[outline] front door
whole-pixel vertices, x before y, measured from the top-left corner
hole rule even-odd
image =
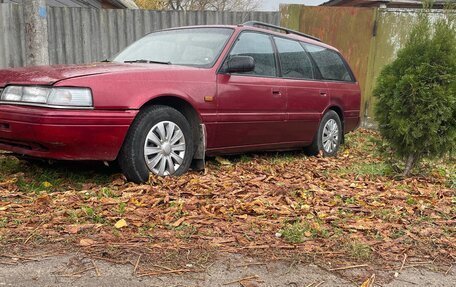
[[[283,79],[277,78],[277,66],[271,36],[261,33],[247,31],[241,33],[227,59],[231,56],[237,55],[252,56],[255,61],[255,68],[253,72],[234,74],[217,74],[217,81],[218,115],[216,148],[229,148],[243,150],[272,147],[274,144],[284,142],[287,97]]]

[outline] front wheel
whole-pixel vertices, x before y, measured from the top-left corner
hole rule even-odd
[[[311,145],[306,148],[306,152],[310,155],[317,155],[321,150],[324,156],[335,156],[340,147],[342,139],[343,133],[343,129],[341,121],[339,115],[335,111],[329,110],[323,117],[316,135]]]
[[[118,158],[119,165],[123,173],[129,181],[139,183],[148,181],[150,171],[155,175],[164,176],[176,176],[181,175],[189,169],[194,153],[194,143],[190,125],[187,120],[180,112],[173,108],[166,106],[159,106],[157,105],[140,112],[130,128]]]

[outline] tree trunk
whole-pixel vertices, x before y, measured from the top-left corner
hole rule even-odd
[[[25,39],[26,57],[26,66],[49,65],[48,37],[47,18],[47,9],[45,0],[28,0],[23,2],[24,4]]]
[[[416,154],[410,154],[408,157],[403,175],[404,177],[408,177],[410,174],[410,173],[415,165],[417,161],[417,157]]]

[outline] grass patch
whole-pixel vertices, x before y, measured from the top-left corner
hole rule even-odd
[[[291,162],[297,159],[298,158],[305,157],[305,156],[304,152],[298,151],[290,151],[286,152],[282,152],[273,154],[272,153],[270,159],[268,160],[272,163],[270,164],[286,164]]]
[[[352,149],[350,150],[355,150],[359,152],[368,153],[373,153],[378,155],[378,148],[381,143],[376,132],[362,133],[353,132],[345,135],[345,142],[342,147],[342,151]]]
[[[8,222],[8,218],[4,217],[5,218],[1,218],[0,221],[0,228],[4,228],[7,224]]]
[[[312,223],[306,222],[298,221],[291,224],[289,223],[284,226],[279,232],[285,241],[289,243],[301,243],[310,238],[324,237],[328,237],[329,233],[326,229],[322,229],[318,223]]]
[[[112,171],[99,164],[75,162],[57,162],[53,164],[49,164],[45,162],[29,162],[25,160],[20,160],[13,156],[0,156],[0,180],[6,180],[14,174],[18,174],[17,179],[17,185],[20,191],[24,193],[33,193],[37,194],[43,191],[49,192],[58,191],[62,191],[66,189],[82,189],[83,185],[89,183],[100,185],[106,185],[110,183]],[[112,195],[106,194],[106,197],[112,197]]]
[[[378,218],[388,222],[394,222],[398,221],[401,217],[400,213],[399,213],[395,210],[391,209],[381,208],[373,211],[372,214],[374,218]]]
[[[390,176],[394,174],[393,167],[389,164],[383,162],[377,163],[371,163],[359,162],[361,163],[356,163],[350,166],[346,167],[339,168],[338,173],[341,175],[348,175],[352,174],[358,176]]]
[[[403,237],[406,233],[406,231],[401,229],[394,229],[391,233],[391,235],[390,235],[392,239],[397,239]]]
[[[20,161],[13,157],[7,156],[9,157],[0,157],[0,180],[4,180],[9,176],[16,173],[20,172],[22,169]]]
[[[82,211],[84,212],[86,218],[90,221],[94,223],[100,223],[102,224],[106,222],[105,218],[95,209],[92,207],[84,206],[86,207],[82,207]]]
[[[127,204],[125,202],[121,202],[122,203],[119,203],[118,208],[118,212],[121,216],[122,215],[125,213]]]
[[[357,241],[352,241],[354,242],[347,243],[346,248],[350,257],[356,260],[365,261],[369,260],[372,256],[372,252],[371,247],[367,244]]]
[[[447,185],[449,188],[456,189],[456,167],[449,172],[451,172],[448,176]]]
[[[119,195],[111,189],[107,187],[102,187],[98,193],[98,198],[117,198]]]
[[[197,234],[197,229],[194,225],[190,224],[184,222],[180,225],[176,227],[171,225],[166,225],[166,227],[168,230],[172,230],[176,232],[176,237],[182,239],[186,239],[186,240],[190,239],[193,235]]]

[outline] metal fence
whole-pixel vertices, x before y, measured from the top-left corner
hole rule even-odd
[[[23,14],[22,6],[10,4],[0,4],[0,68],[5,67],[10,67],[23,66],[25,62],[25,40]]]
[[[148,33],[153,31],[172,27],[209,24],[237,24],[252,20],[261,21],[278,25],[280,23],[279,12],[226,12],[204,11],[192,11],[188,12],[139,10],[103,10],[84,8],[71,8],[49,7],[47,16],[48,22],[49,54],[50,64],[59,64],[87,63],[101,60],[111,57],[129,44]],[[6,4],[0,4],[0,67],[12,67],[23,66],[25,62],[24,26],[22,5]]]
[[[365,126],[370,126],[374,121],[374,114],[375,100],[373,93],[376,80],[384,66],[394,60],[399,49],[404,46],[410,32],[417,21],[422,10],[408,9],[385,9],[358,7],[330,7],[326,6],[312,7],[301,5],[282,5],[281,10],[282,26],[291,28],[320,38],[325,42],[339,49],[346,58],[360,83],[362,90],[362,121]],[[449,13],[441,10],[433,10],[426,12],[431,20],[435,21],[449,17]]]

